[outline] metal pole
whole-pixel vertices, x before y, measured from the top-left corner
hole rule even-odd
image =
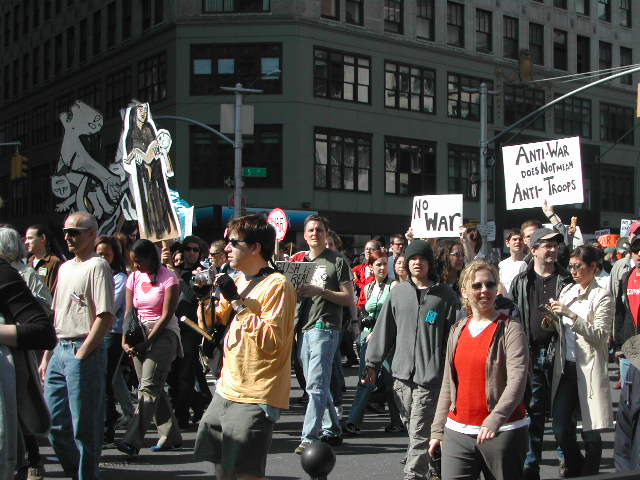
[[[235,184],[234,195],[234,218],[241,217],[242,180],[242,144],[241,121],[242,99],[242,92],[236,89],[235,93],[235,126],[234,149],[234,180]],[[243,84],[237,83],[234,88],[241,89]]]
[[[487,131],[488,114],[487,103],[487,99],[488,91],[486,82],[482,82],[480,85],[480,155],[479,159],[480,177],[480,223],[484,226],[487,222],[487,173],[486,169]]]

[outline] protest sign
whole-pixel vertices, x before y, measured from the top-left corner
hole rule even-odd
[[[620,230],[620,236],[622,237],[626,237],[628,236],[632,221],[631,219],[621,219]]]
[[[495,241],[496,231],[496,226],[494,221],[490,221],[485,224],[478,224],[476,227],[481,234],[485,241],[489,241],[491,242]]]
[[[317,267],[317,264],[310,262],[297,262],[277,261],[276,264],[280,272],[284,274],[287,279],[291,282],[296,289],[304,285],[312,282],[313,276]]]
[[[450,195],[432,195],[418,196],[414,197],[411,216],[411,225],[413,232],[414,238],[454,237],[458,237],[459,233],[459,229],[462,225],[463,211],[463,194],[452,194]]]
[[[278,242],[282,241],[285,237],[288,230],[289,224],[288,218],[286,214],[283,210],[279,208],[275,208],[268,214],[267,222],[275,228],[276,232],[276,239]]]
[[[551,205],[560,205],[582,203],[584,201],[579,137],[566,138],[505,147],[502,148],[505,181],[506,203],[507,210],[540,207],[545,199]]]
[[[594,235],[596,239],[603,235],[607,235],[611,233],[609,228],[604,229],[596,230],[594,233]]]

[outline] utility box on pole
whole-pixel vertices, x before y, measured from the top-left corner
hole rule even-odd
[[[220,131],[223,133],[235,133],[235,104],[220,104]],[[254,109],[253,105],[241,105],[241,133],[244,135],[253,135],[254,131]]]

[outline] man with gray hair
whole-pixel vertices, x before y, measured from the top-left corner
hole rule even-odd
[[[52,421],[49,439],[67,476],[83,480],[98,478],[98,466],[101,453],[104,425],[104,411],[106,364],[106,354],[103,344],[104,335],[110,331],[114,316],[114,286],[112,272],[108,263],[93,251],[98,226],[95,217],[85,212],[76,212],[67,217],[63,230],[68,249],[76,257],[63,264],[60,268],[53,304],[54,322],[58,343],[54,350],[45,352],[40,368],[45,384],[44,395],[51,414]]]

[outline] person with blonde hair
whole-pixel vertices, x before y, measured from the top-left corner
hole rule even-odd
[[[478,479],[481,471],[485,478],[506,479],[521,478],[525,456],[528,448],[528,422],[524,401],[529,369],[529,355],[526,336],[520,322],[509,318],[508,314],[495,308],[500,275],[495,267],[483,261],[474,261],[463,272],[460,279],[460,290],[468,316],[458,321],[451,329],[447,345],[444,375],[429,442],[429,453],[433,458],[442,447],[442,479]]]

